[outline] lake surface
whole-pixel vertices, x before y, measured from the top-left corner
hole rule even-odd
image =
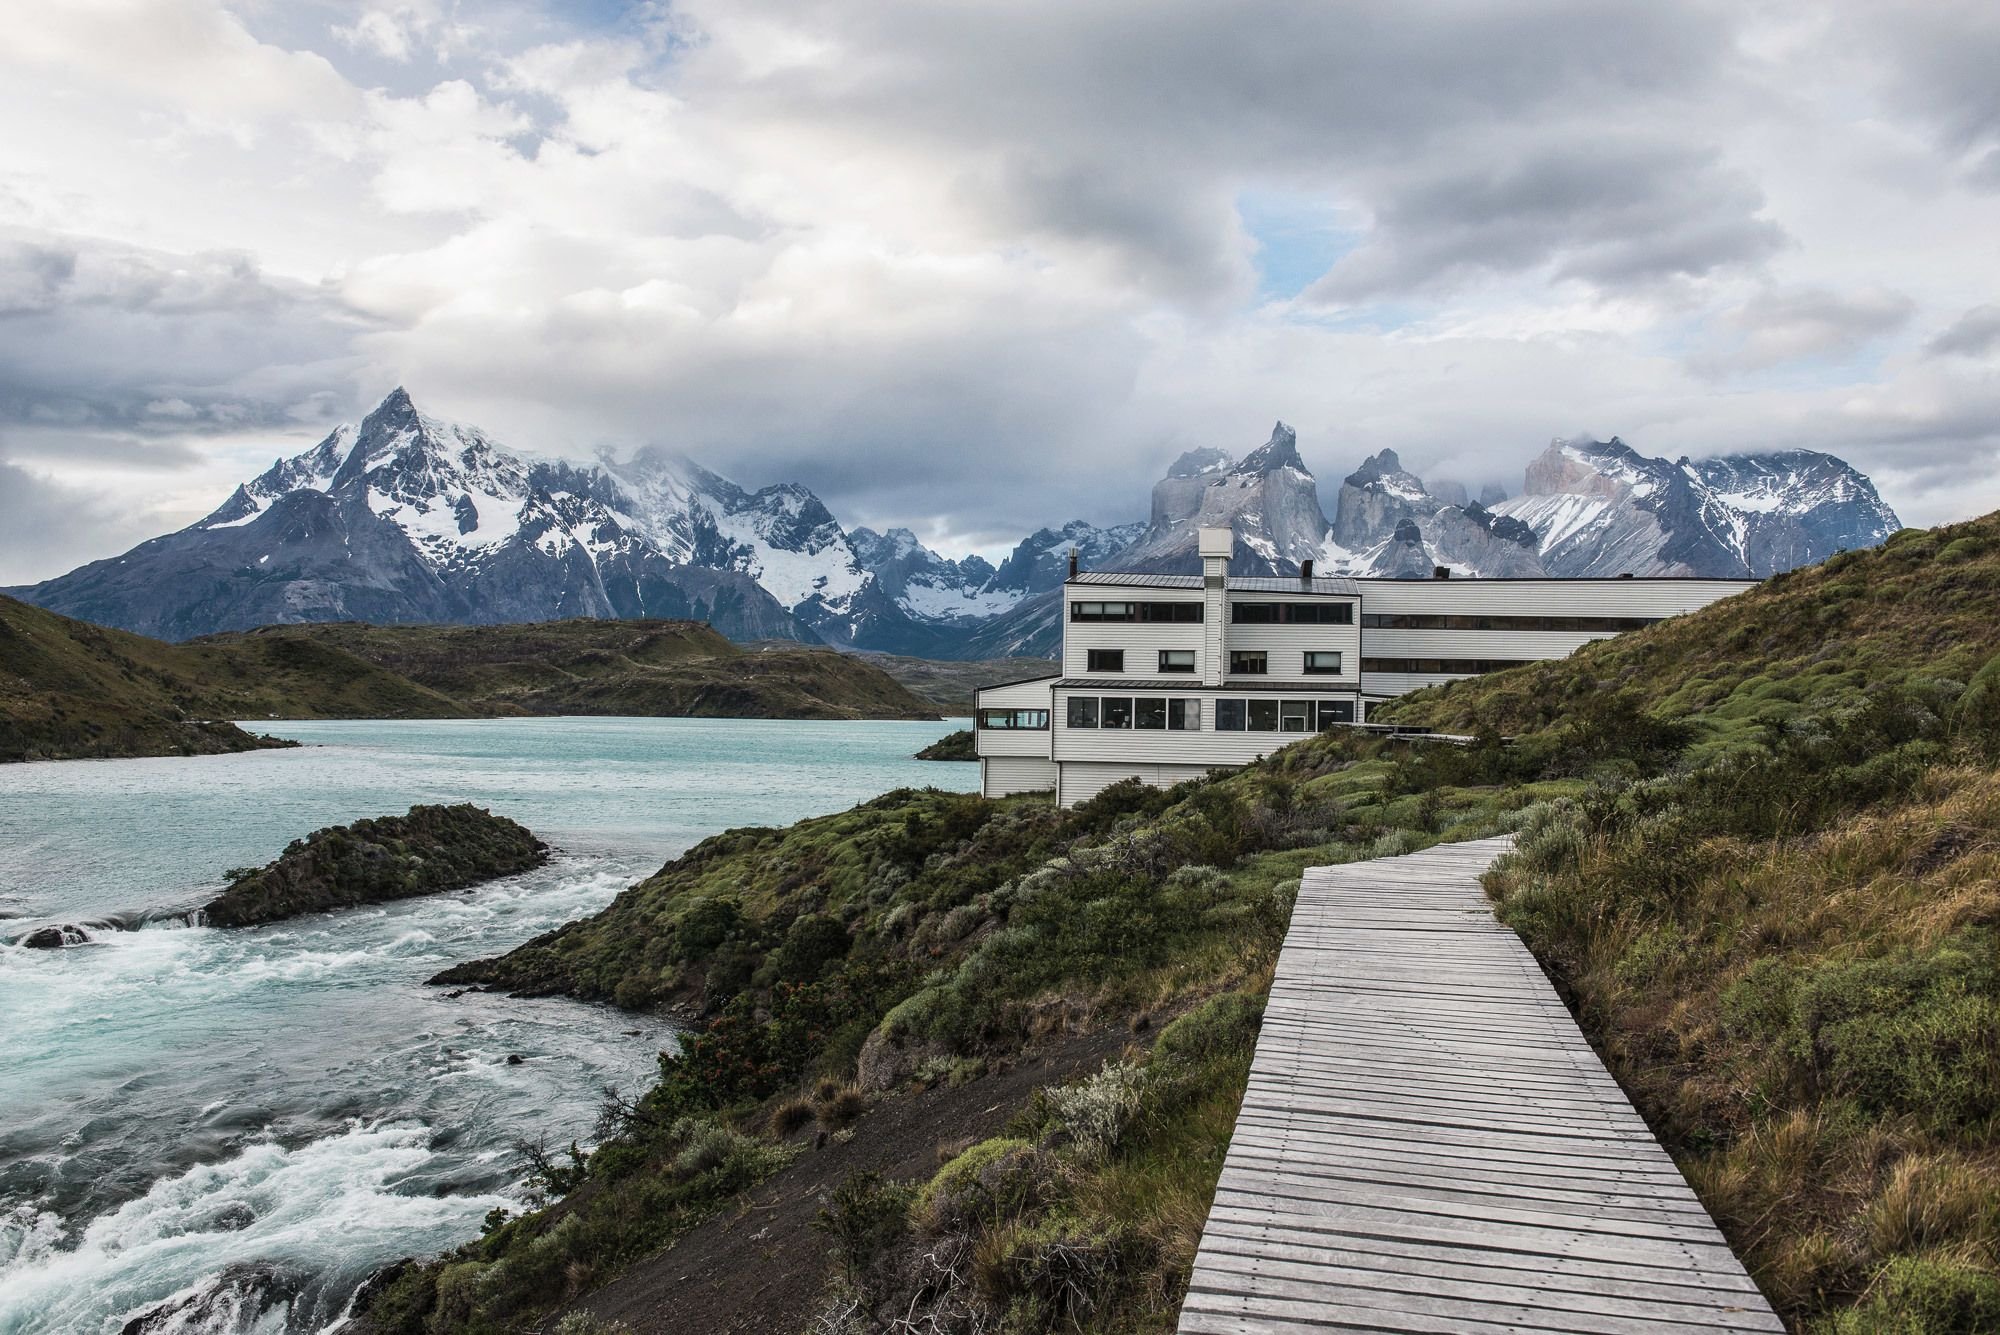
[[[452,962],[496,953],[608,903],[615,893],[706,835],[734,825],[791,823],[904,786],[976,787],[976,767],[909,758],[957,724],[574,718],[570,719],[254,724],[307,746],[235,756],[0,765],[0,939],[13,940],[45,922],[123,922],[205,901],[232,867],[263,863],[307,831],[428,802],[471,801],[524,823],[558,850],[550,866],[470,891],[232,931],[159,923],[132,930],[91,928],[91,943],[51,952],[0,945],[0,1335],[114,1331],[134,1314],[178,1294],[200,1298],[177,1332],[314,1331],[338,1319],[357,1283],[382,1264],[471,1238],[489,1209],[519,1206],[520,1140],[588,1138],[603,1087],[642,1088],[673,1033],[663,1024],[573,1002],[448,994],[422,981]]]

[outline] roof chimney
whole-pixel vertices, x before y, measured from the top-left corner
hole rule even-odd
[[[1439,565],[1434,567],[1432,574],[1433,578],[1439,580],[1447,580],[1451,578],[1451,569],[1447,566]]]
[[[1079,572],[1079,550],[1073,546],[1068,553],[1068,575],[1069,579],[1075,579]]]
[[[1314,562],[1310,557],[1301,561],[1300,566],[1300,581],[1309,583],[1313,580]]]

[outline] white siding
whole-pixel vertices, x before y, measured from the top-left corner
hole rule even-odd
[[[1589,615],[1663,617],[1692,611],[1754,586],[1754,581],[1691,579],[1544,579],[1358,580],[1364,613],[1406,612],[1440,614],[1551,615]]]
[[[1057,786],[1057,767],[1046,758],[987,757],[981,759],[982,793],[989,798],[998,798],[1024,792],[1051,791]]]
[[[1069,762],[1060,766],[1060,782],[1057,792],[1057,803],[1066,807],[1089,799],[1116,782],[1135,777],[1155,787],[1170,787],[1181,782],[1201,777],[1211,771],[1209,766],[1177,764],[1092,763]]]
[[[985,729],[977,727],[977,709],[1050,709],[1054,677],[982,689],[977,693],[975,716],[975,750],[980,757],[1035,757],[1046,761],[1050,755],[1050,730]]]
[[[1352,690],[1360,683],[1361,634],[1357,625],[1231,624],[1227,628],[1226,644],[1229,651],[1264,651],[1267,655],[1269,676],[1234,679],[1239,681],[1272,682],[1309,681],[1316,690]],[[1309,678],[1304,674],[1303,655],[1307,651],[1333,650],[1342,653],[1342,672],[1338,677],[1316,675]]]
[[[1240,766],[1312,734],[1306,733],[1215,731],[1215,699],[1323,700],[1327,699],[1356,700],[1352,691],[1301,688],[1295,691],[1232,694],[1225,684],[1214,693],[1133,691],[1128,688],[1065,688],[1057,690],[1051,753],[1058,762],[1161,764],[1179,762],[1204,768]],[[1199,699],[1202,713],[1200,731],[1133,729],[1072,729],[1067,726],[1067,700],[1072,696],[1125,695]]]
[[[1063,670],[1064,676],[1101,676],[1114,681],[1118,674],[1088,672],[1088,649],[1121,649],[1124,654],[1124,676],[1145,679],[1158,677],[1158,651],[1166,649],[1195,651],[1197,657],[1194,681],[1201,680],[1204,624],[1141,622],[1065,622]],[[1114,589],[1103,591],[1102,601],[1139,601],[1145,593],[1159,594],[1158,590],[1136,590],[1128,592]],[[1195,601],[1199,599],[1154,597],[1149,601]],[[1090,585],[1091,601],[1098,601],[1099,587]],[[1075,589],[1069,590],[1069,601],[1081,601]]]

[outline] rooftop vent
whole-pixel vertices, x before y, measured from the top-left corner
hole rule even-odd
[[[1311,582],[1314,576],[1314,561],[1308,557],[1300,563],[1300,579],[1304,582]]]
[[[1636,577],[1633,572],[1621,572],[1617,577],[1621,579],[1632,579]]]
[[[1072,579],[1076,578],[1079,572],[1079,550],[1073,547],[1068,554],[1068,576]]]
[[[1451,569],[1447,566],[1440,565],[1433,568],[1432,577],[1438,580],[1447,580],[1451,578]]]

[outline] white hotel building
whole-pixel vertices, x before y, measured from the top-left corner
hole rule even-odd
[[[1228,576],[1231,529],[1201,529],[1202,576],[1076,571],[1065,582],[1061,668],[1043,677],[989,687],[978,692],[976,742],[986,796],[1052,789],[1061,806],[1085,800],[1113,782],[1134,777],[1163,786],[1253,761],[1305,733],[1366,721],[1371,705],[1419,688],[1530,661],[1562,658],[1587,642],[1699,608],[1753,586],[1753,581],[1681,578],[1391,580],[1313,577],[1309,562],[1297,578]]]

